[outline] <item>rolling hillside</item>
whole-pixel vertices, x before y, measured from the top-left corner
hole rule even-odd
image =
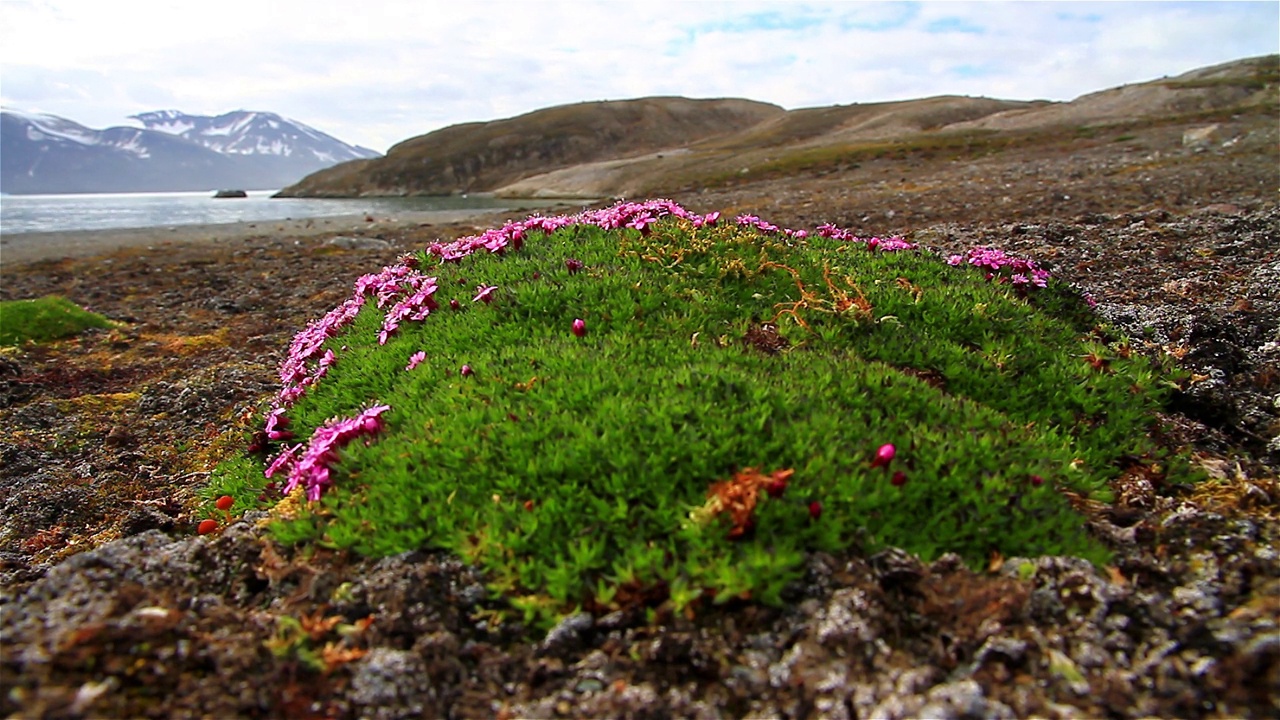
[[[1070,102],[1013,101],[953,96],[785,111],[775,106],[744,100],[695,100],[664,98],[588,103],[549,108],[511,119],[453,126],[405,141],[379,159],[350,162],[314,174],[280,193],[285,196],[437,195],[484,192],[513,197],[593,198],[663,194],[793,173],[822,173],[847,167],[869,158],[941,153],[959,157],[995,152],[1013,145],[1035,144],[1100,127],[1207,119],[1234,112],[1275,112],[1279,104],[1280,56],[1267,56],[1230,62],[1184,74],[1087,94]]]
[[[549,108],[510,119],[452,126],[394,145],[383,158],[348,162],[312,175],[279,193],[286,197],[441,195],[490,191],[540,173],[597,161],[639,156],[668,148],[680,147],[724,133],[747,129],[786,112],[777,106],[745,100],[691,100],[683,98],[648,98],[636,100],[585,103]]]

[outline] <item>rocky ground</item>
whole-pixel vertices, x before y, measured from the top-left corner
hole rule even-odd
[[[0,268],[0,296],[6,299],[59,293],[125,324],[70,341],[0,353],[0,612],[0,712],[13,717],[1024,717],[1273,717],[1280,712],[1280,481],[1280,132],[1273,116],[1225,120],[1201,142],[1183,140],[1200,125],[1172,124],[1064,135],[1058,142],[962,160],[913,155],[674,196],[695,211],[750,212],[795,228],[831,221],[869,235],[897,232],[944,252],[986,243],[1035,256],[1094,294],[1102,315],[1126,329],[1144,352],[1172,354],[1189,373],[1156,431],[1170,446],[1185,448],[1210,479],[1193,487],[1165,484],[1160,469],[1138,459],[1117,483],[1114,506],[1079,501],[1092,529],[1115,550],[1114,564],[1100,569],[1070,558],[1002,558],[976,574],[947,556],[926,565],[904,553],[814,557],[782,610],[744,604],[701,608],[691,617],[634,613],[570,617],[549,634],[533,634],[501,616],[478,571],[430,551],[375,560],[278,547],[246,516],[215,535],[195,536],[195,494],[214,463],[242,442],[236,424],[273,385],[275,368],[292,333],[348,295],[353,279],[432,239],[470,233],[475,225],[368,227],[340,242],[278,234],[15,265]]]

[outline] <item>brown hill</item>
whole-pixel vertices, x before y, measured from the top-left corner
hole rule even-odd
[[[452,126],[393,145],[384,158],[346,163],[309,176],[280,192],[280,197],[441,195],[490,191],[534,174],[599,160],[624,158],[687,145],[711,136],[739,131],[786,112],[778,106],[753,101],[732,99],[699,100],[671,97],[654,97],[634,100],[584,103],[548,108],[509,119]]]
[[[349,163],[312,175],[281,194],[295,196],[427,195],[485,191],[512,197],[592,198],[662,194],[798,173],[821,173],[848,167],[870,158],[945,154],[959,158],[1044,142],[1102,126],[1172,122],[1239,111],[1274,111],[1280,99],[1280,55],[1233,61],[1167,78],[1095,92],[1069,102],[1013,101],[953,96],[783,111],[775,106],[743,100],[694,100],[663,98],[581,104],[552,108],[507,120],[453,126],[398,144],[382,159]]]

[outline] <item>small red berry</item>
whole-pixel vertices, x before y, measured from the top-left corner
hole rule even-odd
[[[902,487],[907,481],[907,475],[902,471],[896,471],[891,478],[891,484],[896,487]]]
[[[210,519],[205,519],[200,522],[197,529],[199,535],[205,535],[214,532],[217,528],[217,521]]]
[[[1041,486],[1044,482],[1043,477],[1034,474],[1030,476],[1030,482],[1032,486],[1037,487]]]
[[[822,502],[814,501],[808,505],[808,511],[811,519],[816,520],[821,517],[823,510]]]
[[[532,511],[535,506],[534,502],[531,500],[526,500],[523,505],[524,509],[527,511]]]
[[[216,502],[216,506],[219,510],[226,511],[230,509],[234,504],[234,497],[227,495],[225,495],[218,498]]]

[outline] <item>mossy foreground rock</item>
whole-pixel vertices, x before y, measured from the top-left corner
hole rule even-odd
[[[41,298],[0,302],[0,345],[18,345],[27,341],[41,342],[73,336],[91,328],[111,328],[113,323],[105,317],[82,308],[66,298],[59,296],[48,296]]]
[[[983,249],[947,261],[894,238],[858,239],[827,225],[813,236],[743,216],[733,222],[690,214],[671,202],[653,200],[570,217],[534,218],[426,251],[358,281],[353,298],[298,334],[282,369],[283,387],[249,456],[223,464],[210,490],[250,500],[263,490],[265,472],[291,495],[274,528],[278,538],[383,555],[426,546],[448,548],[488,568],[495,585],[530,615],[546,619],[581,605],[594,609],[668,597],[677,609],[697,600],[749,597],[776,603],[810,550],[904,548],[930,558],[952,550],[976,566],[1000,555],[1073,554],[1101,562],[1106,553],[1087,536],[1063,491],[1098,497],[1126,459],[1154,451],[1145,431],[1162,399],[1157,369],[1096,328],[1079,294],[1028,262]]]

